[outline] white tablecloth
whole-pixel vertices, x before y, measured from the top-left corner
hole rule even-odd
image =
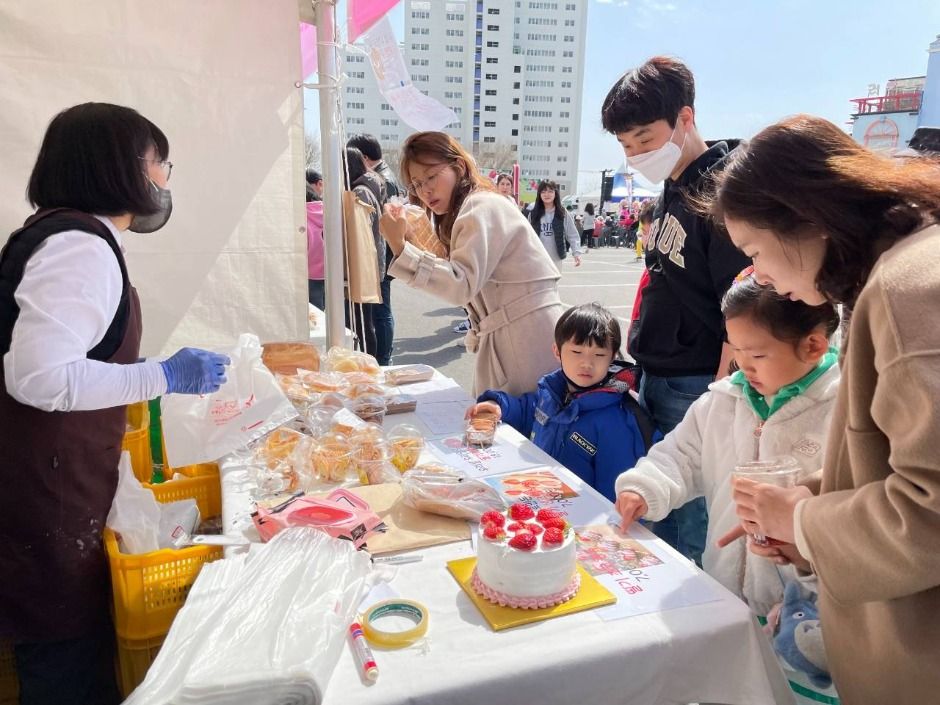
[[[429,649],[375,650],[380,673],[377,683],[368,686],[361,680],[352,652],[346,648],[330,682],[324,701],[326,705],[443,705],[662,705],[686,703],[724,703],[730,705],[769,705],[794,703],[771,649],[745,604],[712,581],[721,594],[719,601],[605,622],[591,610],[495,633],[445,568],[447,560],[474,555],[469,541],[421,550],[424,561],[398,566],[391,586],[400,596],[423,603],[430,611]],[[241,535],[250,509],[246,471],[236,465],[222,463],[223,513],[226,533]],[[498,430],[501,438],[538,455],[542,452],[505,424]],[[402,421],[423,427],[416,413],[386,418],[386,427]],[[583,492],[593,492],[565,469],[565,480]],[[673,551],[664,542],[657,542],[659,552]]]

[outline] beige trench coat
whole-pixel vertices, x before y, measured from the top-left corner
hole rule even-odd
[[[477,353],[473,392],[476,396],[488,389],[499,389],[516,396],[534,390],[540,377],[560,367],[552,351],[554,326],[564,310],[557,289],[560,274],[525,218],[510,200],[493,192],[477,191],[465,199],[453,226],[450,259],[438,258],[406,242],[404,251],[390,264],[389,273],[410,286],[427,291],[450,303],[467,309],[472,327],[466,338],[468,351]]]
[[[906,237],[880,257],[855,305],[844,350],[841,385],[828,440],[820,495],[803,501],[797,508],[798,539],[818,574],[820,618],[830,668],[843,705],[923,705],[940,702],[940,406],[940,225]]]

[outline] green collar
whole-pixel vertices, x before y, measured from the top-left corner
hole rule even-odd
[[[734,384],[740,385],[745,397],[756,414],[765,421],[791,399],[802,394],[837,361],[837,350],[831,347],[821,360],[817,366],[803,377],[792,383],[781,388],[773,398],[772,402],[769,406],[764,397],[749,384],[743,372],[738,370],[731,376],[730,381]]]

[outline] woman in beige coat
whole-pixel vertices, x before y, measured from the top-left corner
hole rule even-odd
[[[819,580],[820,623],[832,675],[844,705],[921,705],[940,699],[940,397],[940,164],[925,159],[899,160],[879,156],[858,145],[838,127],[817,117],[795,116],[764,130],[737,152],[720,176],[712,213],[723,221],[735,245],[753,259],[756,276],[782,294],[810,303],[841,302],[853,311],[842,353],[842,379],[828,439],[818,497],[805,488],[783,489],[738,479],[734,494],[744,531],[768,535],[786,543],[780,547],[750,549],[778,563],[792,561],[815,572]],[[732,532],[720,541],[736,540]]]
[[[411,202],[422,205],[433,219],[435,230],[448,256],[444,260],[408,242],[408,224],[399,207],[388,206],[379,226],[395,256],[388,273],[410,286],[425,290],[454,305],[466,308],[471,326],[466,339],[468,350],[477,354],[473,391],[475,396],[490,388],[517,395],[536,389],[538,379],[558,366],[551,347],[554,325],[564,310],[556,288],[560,274],[524,217],[509,200],[495,192],[490,181],[479,174],[471,156],[449,135],[439,132],[421,132],[408,137],[402,149],[401,173],[409,188]]]

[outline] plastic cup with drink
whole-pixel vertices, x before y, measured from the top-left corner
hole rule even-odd
[[[733,478],[747,479],[756,482],[769,484],[784,488],[791,488],[795,486],[801,469],[797,461],[792,456],[779,456],[766,459],[752,461],[735,466],[732,474]],[[766,546],[770,543],[767,537],[759,534],[751,534],[752,539],[757,545]]]

